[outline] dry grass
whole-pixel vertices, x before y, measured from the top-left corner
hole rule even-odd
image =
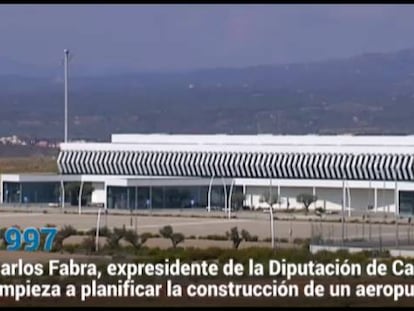
[[[0,158],[0,174],[9,173],[54,173],[58,172],[57,166],[57,162],[55,157],[49,157],[43,156],[41,157],[10,157]]]

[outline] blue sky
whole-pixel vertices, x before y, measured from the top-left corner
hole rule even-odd
[[[385,52],[414,47],[414,5],[183,5],[0,5],[0,60],[13,61],[41,66],[59,66],[65,48],[69,48],[74,54],[73,63],[91,72],[154,71],[176,71],[220,67],[239,67],[262,64],[301,62],[347,57],[368,52]]]

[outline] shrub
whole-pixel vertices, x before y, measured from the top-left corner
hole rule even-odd
[[[99,236],[108,237],[110,237],[112,233],[110,228],[109,228],[105,226],[99,228]],[[96,234],[96,228],[92,228],[91,230],[87,231],[87,234],[90,235],[95,236]]]
[[[5,235],[4,235],[6,231],[9,227],[8,227],[4,227],[0,229],[0,237],[3,242],[3,244],[6,248],[7,244],[7,241],[5,239]],[[18,225],[12,225],[14,226],[10,226],[10,227],[14,227],[21,230],[21,227]]]
[[[229,231],[226,232],[226,236],[232,241],[234,250],[235,249],[239,249],[238,248],[243,239],[240,235],[237,227],[232,227],[229,233]]]
[[[128,242],[136,249],[140,249],[143,244],[147,241],[147,237],[145,234],[140,236],[134,231],[132,230],[126,230],[124,233],[123,238]]]
[[[97,250],[96,249],[95,238],[91,236],[89,236],[82,241],[81,246],[84,250],[85,249],[88,254],[93,252]]]
[[[68,244],[70,245],[65,245],[61,248],[65,251],[71,254],[75,253],[78,248],[79,250],[79,245],[77,244]]]
[[[162,237],[167,238],[171,238],[172,234],[173,234],[173,230],[171,226],[170,225],[166,225],[168,226],[165,226],[159,230],[160,233]]]
[[[167,225],[160,229],[159,231],[162,237],[166,238],[171,240],[173,248],[176,248],[178,244],[184,241],[185,239],[184,235],[181,233],[175,233],[173,232],[173,228],[169,225]]]
[[[69,225],[65,225],[57,234],[55,239],[55,243],[53,248],[55,251],[59,251],[62,250],[64,240],[73,235],[76,235],[77,231],[76,230],[73,226]]]
[[[300,238],[295,238],[293,241],[294,244],[302,244],[306,242],[306,239]]]
[[[258,236],[252,236],[247,230],[243,229],[242,230],[240,234],[239,235],[238,228],[236,227],[232,227],[229,233],[227,230],[226,234],[227,238],[231,240],[233,243],[233,248],[237,250],[240,244],[243,240],[253,242],[257,242],[258,240]]]
[[[252,242],[257,242],[258,240],[258,236],[252,236],[247,230],[243,229],[241,232],[241,236],[245,241]]]
[[[159,235],[158,234],[154,235],[150,233],[146,232],[145,232],[141,234],[141,239],[143,242],[141,243],[145,243],[148,239],[155,237],[159,237]]]
[[[173,233],[171,237],[172,245],[173,243],[173,248],[176,248],[178,244],[184,241],[185,239],[184,235],[181,233]]]
[[[160,238],[161,236],[161,235],[157,233],[145,232],[141,234],[141,236],[145,235],[148,238]]]
[[[199,239],[215,240],[219,241],[223,241],[228,240],[228,236],[224,235],[208,235],[206,236],[199,236]]]
[[[6,227],[2,227],[1,229],[0,227],[0,239],[3,239],[4,238],[4,234],[7,229]]]
[[[111,234],[108,236],[106,236],[108,247],[113,249],[114,248],[119,248],[119,242],[125,235],[126,230],[124,228],[120,229],[118,228],[114,228],[112,234]]]
[[[302,203],[304,206],[306,213],[307,213],[311,204],[317,201],[317,196],[307,193],[300,193],[296,198],[297,202]]]

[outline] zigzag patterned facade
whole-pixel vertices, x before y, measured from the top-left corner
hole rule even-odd
[[[58,162],[59,171],[63,174],[123,175],[142,176],[220,177],[239,178],[277,178],[300,179],[326,179],[414,181],[414,154],[382,154],[318,153],[230,152],[200,152],[158,151],[86,151],[64,150],[59,153]]]

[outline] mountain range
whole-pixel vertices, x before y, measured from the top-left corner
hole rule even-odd
[[[370,53],[343,59],[333,59],[320,62],[255,66],[243,68],[220,68],[168,73],[107,73],[93,76],[88,74],[86,68],[77,68],[81,74],[70,76],[69,109],[70,124],[69,131],[71,139],[85,139],[108,140],[111,133],[130,132],[147,133],[151,132],[174,133],[212,133],[249,134],[262,133],[285,134],[338,134],[343,133],[366,134],[414,134],[414,50],[409,49],[390,53]],[[60,71],[21,64],[0,59],[0,136],[15,135],[61,140],[63,134],[63,77]]]

